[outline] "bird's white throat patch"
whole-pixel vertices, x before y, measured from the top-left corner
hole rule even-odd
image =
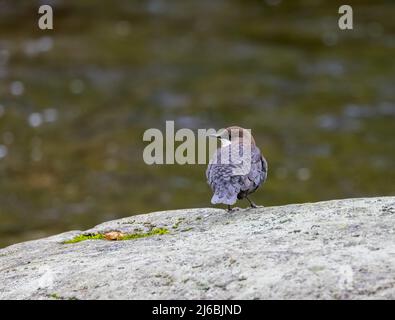
[[[230,140],[222,138],[220,138],[221,144],[221,148],[223,148],[229,146],[231,144]]]

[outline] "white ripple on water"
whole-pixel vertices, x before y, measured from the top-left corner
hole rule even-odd
[[[10,85],[10,93],[15,96],[20,96],[24,93],[25,89],[24,84],[20,81],[13,81]]]
[[[29,115],[28,118],[28,122],[31,127],[37,127],[41,126],[44,122],[48,123],[55,122],[58,118],[58,112],[56,109],[52,108],[47,108],[49,109],[45,109],[42,113],[38,112],[34,112]]]
[[[4,145],[0,145],[0,159],[2,159],[6,157],[8,153],[8,148]]]
[[[37,127],[41,126],[43,122],[43,118],[41,114],[36,112],[32,113],[31,113],[28,118],[29,125],[32,127]]]
[[[53,41],[52,37],[46,36],[35,39],[31,39],[25,42],[23,47],[24,53],[28,56],[34,56],[39,54],[42,53],[50,51],[53,47]]]

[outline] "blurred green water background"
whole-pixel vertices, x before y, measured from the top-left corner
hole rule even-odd
[[[354,11],[354,31],[340,31],[337,24],[338,10],[343,1],[284,0],[195,0],[95,1],[91,0],[23,1],[0,0],[0,246],[73,229],[84,229],[106,220],[157,210],[210,206],[211,193],[205,181],[205,165],[184,165],[146,166],[141,155],[146,144],[142,140],[143,131],[151,127],[164,129],[165,120],[174,120],[177,128],[220,128],[235,124],[251,129],[257,142],[269,161],[269,180],[253,197],[258,204],[273,205],[350,197],[394,195],[395,169],[395,5],[394,1],[351,0]],[[46,2],[54,8],[54,30],[41,31],[37,26],[38,6]]]

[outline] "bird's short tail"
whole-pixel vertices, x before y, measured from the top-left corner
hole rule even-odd
[[[236,203],[237,199],[237,195],[231,195],[221,194],[215,193],[212,198],[211,201],[212,204],[221,204],[232,205]]]

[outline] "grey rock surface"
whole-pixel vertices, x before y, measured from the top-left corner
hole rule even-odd
[[[104,223],[86,232],[103,232],[117,230],[130,233],[139,230],[149,230],[155,227],[168,228],[169,234],[124,241],[90,240],[69,244],[62,243],[84,232],[72,231],[47,238],[13,245],[0,250],[0,299],[221,299],[395,299],[395,197],[351,199],[241,210],[229,213],[221,209],[206,208],[166,211],[140,215]]]

